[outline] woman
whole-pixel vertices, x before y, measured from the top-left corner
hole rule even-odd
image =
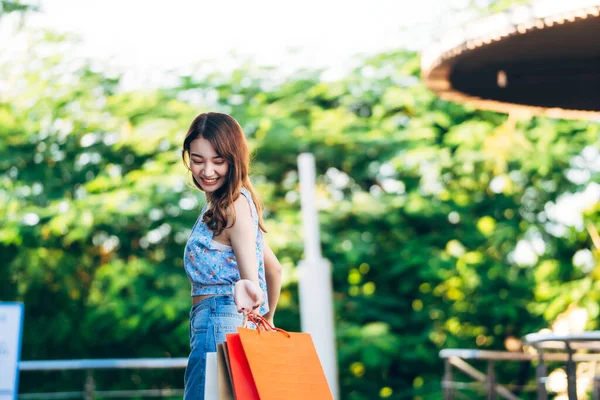
[[[192,308],[190,314],[190,354],[185,374],[185,400],[204,399],[206,353],[216,351],[216,345],[225,340],[226,333],[235,333],[248,312],[259,313],[272,324],[281,286],[281,265],[264,239],[263,204],[255,192],[249,178],[249,151],[242,128],[230,115],[210,112],[201,114],[194,119],[184,140],[182,152],[184,163],[191,173],[195,186],[206,194],[207,202],[193,228],[184,252],[184,266],[192,287]]]

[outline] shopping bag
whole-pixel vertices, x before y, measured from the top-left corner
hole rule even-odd
[[[227,344],[230,362],[234,392],[237,399],[284,400],[333,400],[332,395],[310,334],[306,333],[294,333],[271,327],[262,317],[252,316],[257,329],[238,328],[238,334],[227,334]]]
[[[233,390],[231,378],[231,373],[229,367],[229,360],[227,354],[226,343],[219,343],[217,346],[217,364],[218,386],[219,400],[234,400]]]
[[[229,362],[231,370],[233,389],[235,398],[239,400],[260,400],[255,383],[254,383],[249,365],[243,349],[239,334],[226,334],[227,349],[229,358]]]
[[[217,375],[217,352],[207,352],[206,355],[205,387],[204,400],[219,400],[219,393]]]

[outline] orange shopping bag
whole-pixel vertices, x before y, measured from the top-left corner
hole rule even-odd
[[[261,316],[251,316],[250,320],[257,326],[257,330],[238,328],[238,334],[227,334],[227,343],[235,397],[239,400],[307,400],[333,400],[332,395],[310,334],[306,333],[291,333],[272,327]]]

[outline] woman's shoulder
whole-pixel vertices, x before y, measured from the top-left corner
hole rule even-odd
[[[242,188],[238,196],[228,208],[226,212],[227,218],[227,226],[231,227],[236,224],[237,221],[242,221],[252,223],[256,223],[257,219],[256,210],[251,193],[246,188]]]
[[[252,198],[246,188],[242,188],[240,194],[237,199],[233,203],[233,208],[235,212],[236,218],[247,218],[252,219],[254,214],[253,209],[253,202]]]
[[[245,189],[242,189],[236,199],[231,203],[227,207],[224,211],[228,221],[232,221],[232,218],[246,215],[252,218],[253,214],[253,203],[251,195],[247,196],[243,194]]]

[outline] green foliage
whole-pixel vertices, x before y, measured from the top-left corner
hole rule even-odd
[[[254,151],[253,179],[267,207],[267,239],[284,265],[284,286],[275,323],[288,330],[299,330],[295,266],[303,256],[296,156],[303,151],[315,153],[324,256],[332,262],[340,378],[344,399],[440,398],[441,365],[437,352],[446,347],[502,349],[506,336],[520,336],[545,327],[572,303],[587,308],[591,317],[588,328],[597,327],[600,268],[597,249],[595,267],[583,269],[572,263],[576,251],[594,248],[585,228],[562,226],[548,211],[566,193],[582,192],[589,182],[598,181],[598,169],[588,168],[587,180],[570,180],[568,170],[584,170],[582,151],[599,151],[599,124],[537,118],[521,121],[440,101],[419,82],[419,57],[406,51],[377,55],[340,81],[323,82],[317,71],[304,71],[283,81],[275,81],[270,70],[247,66],[226,75],[183,76],[174,87],[126,92],[117,89],[121,78],[60,56],[61,38],[44,37],[21,66],[2,66],[12,82],[0,99],[0,275],[0,300],[25,301],[26,313],[23,359],[187,356],[189,287],[182,265],[183,248],[204,198],[190,184],[179,150],[190,120],[200,111],[215,110],[230,113],[243,125]],[[543,243],[531,262],[519,261],[513,254],[520,241]],[[181,386],[181,376],[166,375],[137,386]],[[52,385],[22,376],[22,391],[40,391]],[[600,207],[597,203],[585,211],[584,222],[599,228]],[[515,371],[507,368],[504,378],[515,380]],[[121,379],[139,382],[136,374]]]
[[[7,14],[17,12],[22,13],[32,11],[37,11],[37,7],[32,4],[23,2],[18,0],[15,1],[11,0],[0,0],[0,17]]]

